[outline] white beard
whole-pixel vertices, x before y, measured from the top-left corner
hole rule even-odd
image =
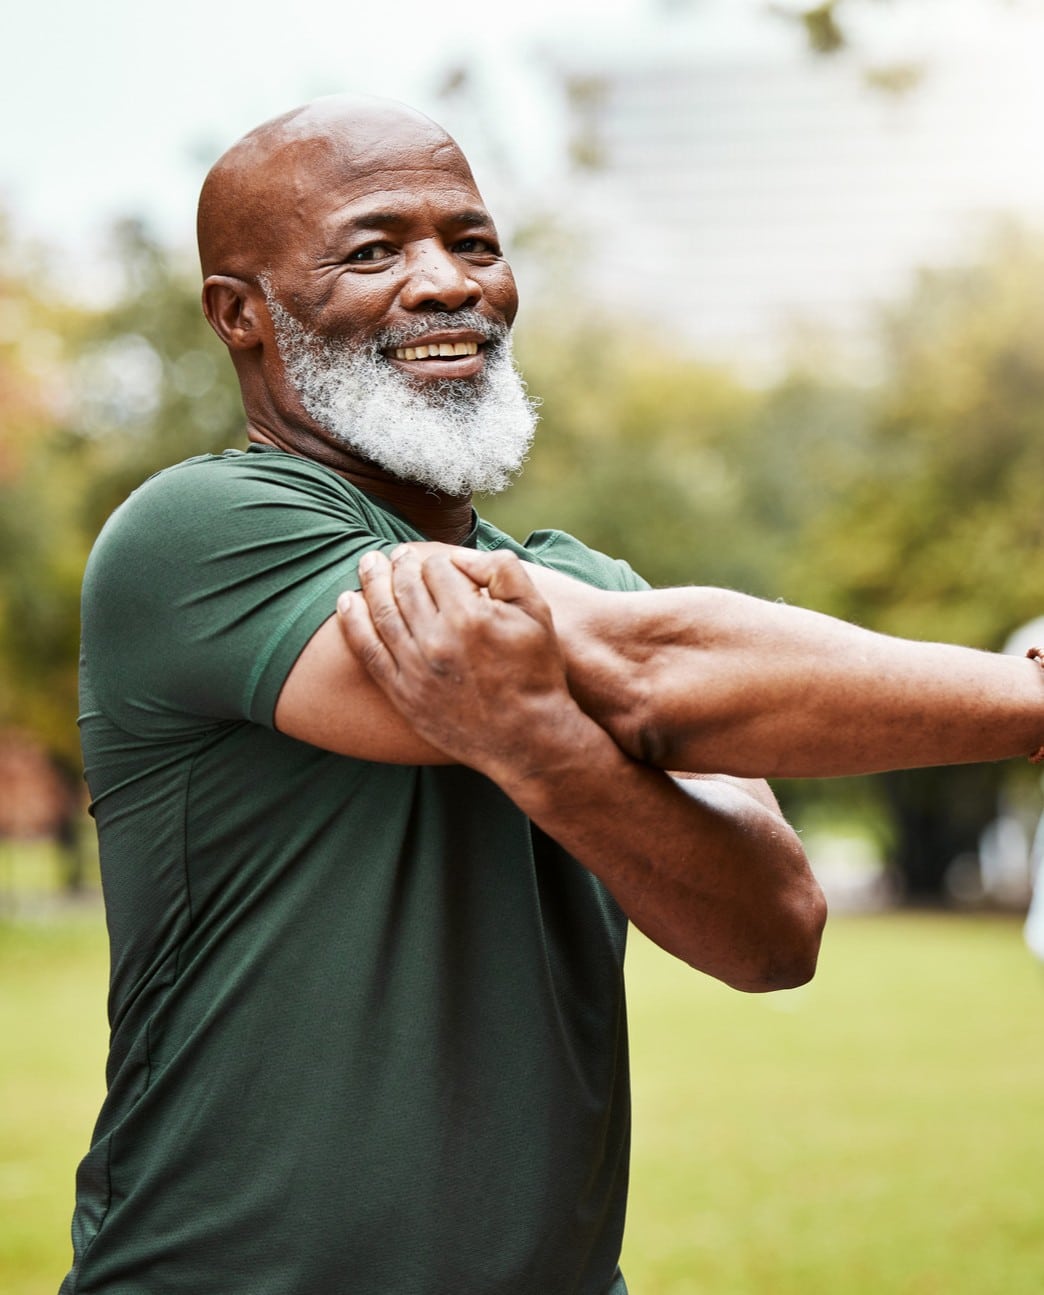
[[[267,284],[263,284],[281,359],[307,413],[354,452],[397,477],[452,496],[503,491],[524,464],[535,430],[538,415],[512,359],[509,331],[470,311],[430,314],[408,327],[386,330],[363,345],[339,342],[309,331],[276,301]],[[483,373],[472,379],[439,379],[418,386],[386,360],[384,352],[445,328],[462,328],[481,333],[486,339]]]

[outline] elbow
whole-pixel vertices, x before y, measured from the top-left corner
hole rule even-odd
[[[625,753],[639,762],[660,769],[691,767],[675,755],[679,725],[672,725],[664,691],[653,682],[651,669],[637,674],[616,716],[613,735]]]
[[[797,988],[811,981],[815,975],[827,913],[826,900],[814,879],[810,876],[799,894],[790,897],[782,910],[775,911],[771,935],[759,941],[756,948],[752,949],[742,971],[727,981],[733,989],[748,993],[764,993]]]
[[[828,913],[827,901],[817,882],[810,874],[806,895],[802,902],[800,916],[795,923],[795,948],[793,960],[786,975],[780,977],[781,982],[773,987],[781,989],[796,988],[811,981],[817,969],[820,950]]]
[[[638,762],[663,768],[662,760],[665,753],[665,740],[654,705],[654,693],[647,672],[636,670],[628,681],[626,687],[617,687],[611,699],[611,706],[604,706],[598,718],[624,752]]]

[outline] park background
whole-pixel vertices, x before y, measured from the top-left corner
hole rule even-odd
[[[233,373],[201,320],[191,244],[195,196],[208,164],[246,128],[313,95],[351,89],[406,98],[448,125],[472,160],[521,280],[518,358],[543,411],[537,446],[518,486],[482,510],[515,534],[554,524],[630,561],[655,583],[717,583],[835,613],[884,631],[999,649],[1044,610],[1038,461],[1044,446],[1044,78],[1044,6],[1036,0],[841,0],[813,5],[752,0],[530,0],[523,10],[447,11],[404,0],[391,11],[308,0],[291,14],[271,1],[166,7],[112,0],[101,10],[47,0],[9,15],[0,167],[0,1291],[16,1295],[55,1290],[67,1263],[73,1174],[103,1092],[105,944],[91,827],[85,818],[74,715],[78,583],[91,541],[107,515],[149,472],[188,454],[243,442]],[[629,958],[635,1085],[635,1163],[625,1265],[635,1295],[867,1292],[875,1295],[1028,1294],[1044,1281],[1044,1204],[1039,1200],[1044,1044],[1037,1026],[1044,976],[1020,939],[1042,788],[1033,768],[1011,764],[779,786],[835,908],[817,981],[800,991],[747,999],[699,978],[636,939]]]

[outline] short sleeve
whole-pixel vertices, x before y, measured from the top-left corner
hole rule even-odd
[[[651,586],[623,560],[615,559],[588,547],[568,533],[556,530],[541,530],[532,533],[524,543],[525,554],[537,562],[583,582],[608,591],[634,592],[648,590]]]
[[[96,703],[119,727],[141,736],[195,735],[216,722],[247,720],[271,727],[280,689],[302,648],[334,609],[339,591],[358,586],[357,562],[365,551],[417,537],[403,524],[401,534],[359,492],[335,475],[290,455],[239,454],[190,460],[149,480],[110,518],[93,550],[85,576],[82,609],[82,655]]]

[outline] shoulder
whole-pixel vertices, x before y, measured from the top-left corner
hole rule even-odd
[[[174,618],[180,633],[222,614],[234,620],[244,609],[304,596],[302,590],[337,574],[331,571],[352,547],[370,542],[375,526],[367,499],[335,474],[296,455],[234,452],[190,459],[150,477],[112,514],[95,543],[85,570],[82,595],[82,628],[85,642],[114,641],[127,623],[169,625]]]
[[[175,519],[184,517],[184,508],[195,502],[232,505],[258,499],[298,496],[314,499],[333,497],[343,500],[359,494],[349,484],[327,469],[304,458],[280,452],[249,452],[229,450],[221,454],[192,457],[156,473],[135,490],[112,517],[122,520],[169,515]]]
[[[162,555],[165,566],[175,554],[186,559],[190,554],[218,549],[225,540],[265,539],[278,543],[280,537],[315,530],[336,532],[353,520],[364,525],[369,506],[363,494],[330,471],[303,458],[279,452],[247,452],[231,450],[222,454],[193,457],[156,473],[135,490],[110,516],[96,542],[88,564],[88,580],[102,567],[125,563],[133,554],[139,564],[153,554]]]
[[[82,655],[101,703],[126,729],[155,731],[155,715],[249,719],[268,724],[278,690],[302,647],[334,609],[337,593],[355,582],[358,556],[376,543],[401,539],[365,496],[334,473],[307,460],[277,451],[270,454],[234,452],[188,460],[151,477],[112,515],[94,546],[84,578],[81,611]]]

